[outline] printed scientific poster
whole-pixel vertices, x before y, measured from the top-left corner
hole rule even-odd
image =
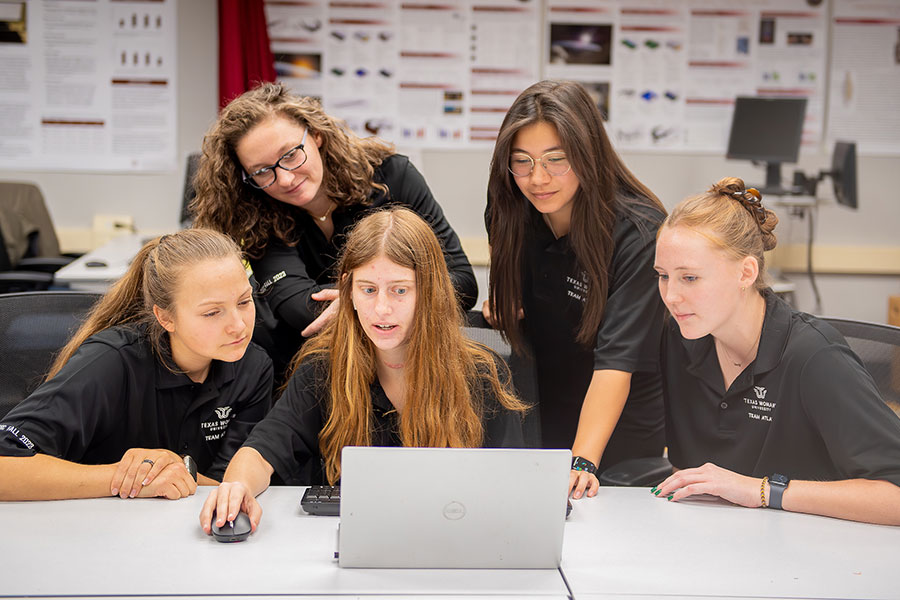
[[[96,0],[71,0],[64,2],[35,0],[0,3],[0,111],[5,126],[0,139],[0,167],[11,169],[106,171],[162,170],[175,168],[176,153],[175,26],[174,0],[156,2]]]
[[[265,10],[270,46],[274,57],[277,78],[297,94],[322,99],[323,80],[322,63],[325,45],[326,27],[326,0],[308,0],[293,2],[283,0],[275,2],[265,2]]]
[[[468,142],[468,118],[467,103],[469,95],[468,81],[470,24],[468,3],[461,0],[452,0],[436,3],[432,0],[406,0],[400,5],[399,24],[399,38],[398,101],[399,109],[397,143],[405,145],[436,147],[455,147],[466,146]]]
[[[828,122],[829,145],[838,140],[857,142],[857,152],[871,154],[900,154],[900,111],[897,106],[900,95],[900,2],[893,0],[839,0],[835,2],[832,26],[833,37]]]
[[[473,0],[471,7],[470,41],[471,45],[469,61],[471,94],[470,103],[470,140],[474,145],[492,146],[506,112],[521,91],[541,79],[539,57],[540,24],[541,14],[539,0]]]
[[[686,6],[662,0],[621,4],[616,32],[614,78],[615,89],[612,98],[610,129],[618,147],[622,149],[679,149],[683,147],[685,136],[684,118],[687,59],[686,39],[689,32]]]

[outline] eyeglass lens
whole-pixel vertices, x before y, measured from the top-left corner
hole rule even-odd
[[[275,169],[280,168],[284,170],[291,171],[296,169],[303,165],[307,160],[307,156],[302,147],[298,146],[293,148],[281,157],[273,166],[262,169],[252,174],[250,178],[250,183],[256,187],[263,188],[272,185],[276,179],[276,174]]]
[[[541,156],[539,160],[545,170],[552,176],[560,176],[565,174],[570,170],[571,166],[565,153],[561,152],[550,152]],[[532,173],[535,164],[535,160],[530,155],[522,153],[511,153],[509,161],[509,170],[516,176],[526,176]]]

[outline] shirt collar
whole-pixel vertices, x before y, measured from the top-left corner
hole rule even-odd
[[[175,373],[171,371],[158,359],[156,361],[156,373],[157,371],[156,386],[157,389],[173,389],[179,387],[197,385],[185,373]],[[223,385],[234,379],[236,368],[235,363],[225,362],[214,360],[211,363],[208,375],[203,385],[207,385],[219,390]]]
[[[781,361],[788,340],[791,317],[791,307],[778,297],[772,290],[767,288],[763,293],[766,309],[757,355],[751,366],[750,374],[753,376],[773,370]],[[689,360],[686,371],[708,382],[721,382],[722,377],[715,351],[714,341],[711,335],[694,340],[680,338]]]

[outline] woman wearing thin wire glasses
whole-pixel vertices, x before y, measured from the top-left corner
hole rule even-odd
[[[338,292],[333,287],[334,267],[348,230],[369,210],[389,203],[404,205],[421,215],[433,228],[443,247],[448,267],[462,309],[472,308],[477,297],[477,282],[456,235],[422,177],[406,157],[394,154],[391,146],[375,138],[357,138],[341,122],[325,113],[317,100],[291,95],[283,85],[266,83],[238,97],[226,106],[204,139],[200,165],[194,182],[197,195],[192,205],[196,225],[223,231],[238,241],[249,258],[262,295],[278,321],[265,327],[276,339],[259,341],[269,348],[277,367],[286,365],[304,337],[314,334],[337,313]]]
[[[486,319],[503,332],[519,353],[529,345],[537,366],[542,446],[572,449],[574,456],[570,483],[574,498],[595,494],[598,487],[597,470],[630,457],[661,456],[664,444],[662,395],[658,369],[658,353],[664,310],[657,293],[653,269],[655,234],[666,213],[654,194],[629,171],[610,145],[597,105],[579,83],[543,80],[524,91],[509,110],[500,129],[491,164],[486,217],[491,259],[489,298],[483,309]]]

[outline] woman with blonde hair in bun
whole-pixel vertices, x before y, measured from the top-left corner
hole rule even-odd
[[[874,523],[900,525],[900,420],[882,401],[871,376],[840,334],[824,321],[797,311],[775,295],[766,282],[764,252],[775,248],[777,216],[763,206],[760,193],[736,178],[724,178],[704,193],[681,202],[664,222],[657,239],[655,268],[659,276],[659,292],[672,317],[664,332],[661,357],[669,457],[677,471],[651,492],[675,502],[696,494],[710,494],[743,506],[779,509]]]

